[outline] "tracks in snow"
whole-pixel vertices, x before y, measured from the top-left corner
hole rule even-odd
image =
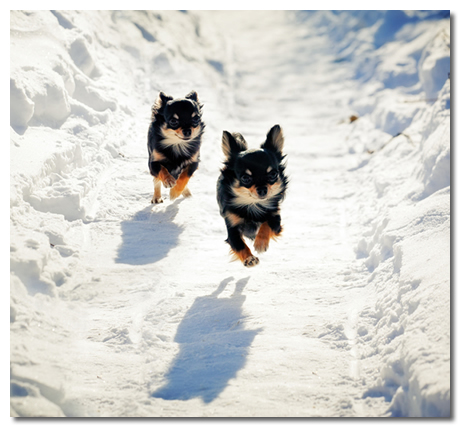
[[[262,256],[260,265],[250,270],[229,261],[224,228],[215,200],[215,185],[220,157],[216,154],[222,129],[227,128],[225,109],[212,97],[206,106],[216,120],[207,130],[202,166],[191,182],[192,198],[154,206],[149,203],[153,187],[144,159],[144,129],[138,129],[126,149],[126,157],[115,160],[114,167],[102,176],[91,213],[92,221],[86,224],[87,242],[82,258],[81,277],[87,277],[86,283],[80,283],[75,298],[87,300],[77,340],[88,353],[83,382],[93,388],[91,396],[79,395],[93,415],[108,416],[207,416],[365,416],[362,399],[365,388],[365,374],[360,365],[361,334],[359,314],[369,301],[363,291],[363,274],[353,252],[353,237],[347,232],[354,219],[347,217],[347,205],[353,202],[353,193],[342,175],[350,167],[348,154],[341,142],[344,131],[329,124],[338,122],[335,107],[338,95],[325,88],[316,89],[307,82],[308,97],[286,101],[276,89],[273,96],[279,100],[267,106],[265,94],[271,90],[249,72],[233,76],[234,117],[241,128],[228,130],[243,132],[252,146],[260,142],[275,118],[284,126],[291,186],[281,213],[286,228],[282,238]],[[279,79],[294,93],[299,80],[289,75],[285,68],[273,67],[271,81]],[[241,58],[235,57],[230,69],[245,69]],[[313,109],[305,103],[314,98],[325,101]],[[266,111],[267,119],[258,120],[261,111]],[[284,106],[281,112],[274,111],[273,105]]]

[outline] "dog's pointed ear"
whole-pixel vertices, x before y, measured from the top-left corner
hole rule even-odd
[[[266,141],[261,145],[261,148],[275,152],[277,155],[281,156],[284,145],[284,138],[282,128],[278,125],[274,125],[270,130],[267,135]]]
[[[230,159],[234,155],[238,154],[239,152],[247,150],[248,146],[242,135],[238,133],[234,133],[232,134],[227,131],[223,131],[222,138],[222,149],[224,154],[227,159]]]
[[[164,107],[168,101],[173,100],[173,97],[171,96],[166,95],[163,91],[160,91],[156,100],[152,107],[152,117],[157,114],[162,114]]]
[[[196,91],[193,90],[185,96],[185,99],[188,99],[196,102],[201,113],[203,106],[203,104],[199,102],[198,96]]]
[[[187,99],[194,100],[192,101],[198,102],[198,96],[196,91],[193,90],[184,97]]]

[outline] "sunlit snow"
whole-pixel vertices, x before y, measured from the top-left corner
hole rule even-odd
[[[450,417],[450,12],[354,11],[343,12],[241,11],[71,11],[10,11],[10,317],[11,417]],[[290,185],[281,213],[284,232],[252,269],[230,260],[225,227],[216,202],[216,183],[222,163],[221,131],[241,132],[252,148],[258,147],[274,124],[283,127]],[[163,188],[164,204],[152,205],[153,182],[147,167],[147,134],[151,107],[160,90],[177,98],[195,89],[203,105],[206,125],[199,168],[188,185],[194,197],[171,201]]]

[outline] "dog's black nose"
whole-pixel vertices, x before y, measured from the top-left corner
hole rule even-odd
[[[186,137],[190,137],[192,132],[191,133],[191,129],[183,129],[183,135]]]
[[[265,197],[267,194],[267,187],[263,186],[265,187],[259,187],[257,188],[257,192],[260,197]]]

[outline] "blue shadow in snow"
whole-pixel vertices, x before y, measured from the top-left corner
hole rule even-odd
[[[118,263],[134,265],[142,265],[154,263],[165,257],[171,249],[175,247],[178,243],[178,238],[183,228],[173,222],[173,220],[177,214],[182,200],[179,200],[165,207],[164,205],[150,206],[136,213],[132,218],[121,223],[122,233],[122,242],[118,250],[116,261]]]
[[[213,401],[226,387],[230,379],[234,378],[239,370],[244,367],[249,350],[254,338],[262,329],[252,330],[245,329],[242,307],[246,298],[242,292],[250,277],[239,280],[236,284],[234,293],[228,298],[217,298],[234,278],[230,277],[221,282],[217,289],[212,294],[196,298],[193,304],[184,317],[178,328],[174,340],[180,344],[180,351],[172,363],[166,376],[167,383],[153,393],[152,397],[168,400],[187,400],[199,397],[206,403]]]

